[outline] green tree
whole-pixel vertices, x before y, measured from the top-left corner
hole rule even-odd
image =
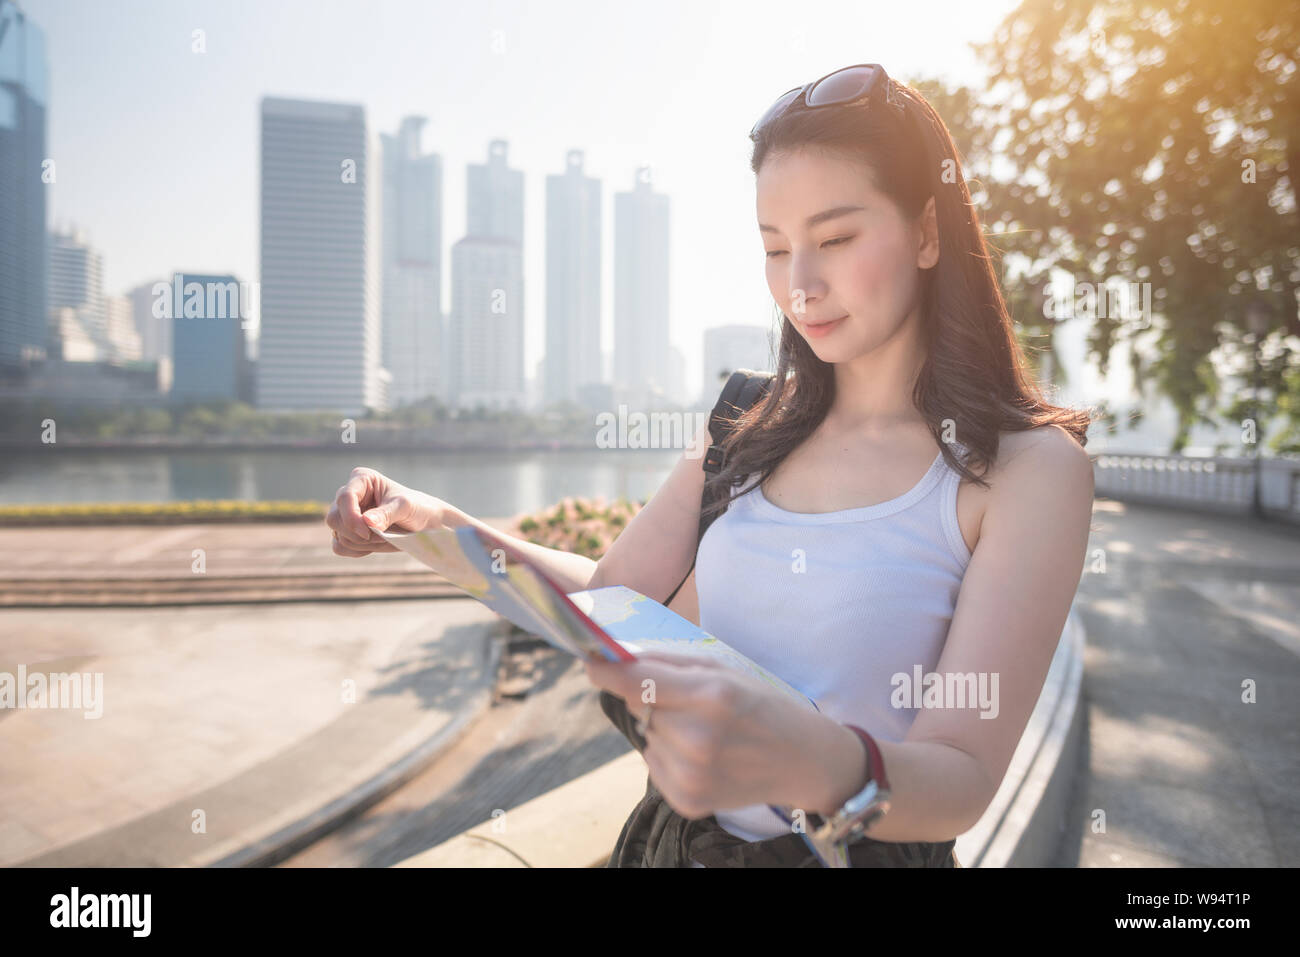
[[[1149,375],[1179,411],[1179,427],[1172,446],[1180,450],[1193,423],[1214,420],[1220,380],[1211,354],[1248,379],[1254,343],[1246,316],[1253,301],[1269,319],[1261,349],[1265,398],[1262,419],[1281,414],[1290,427],[1278,448],[1296,449],[1297,339],[1300,334],[1300,224],[1295,177],[1300,167],[1300,18],[1296,4],[1262,0],[1112,0],[1025,0],[977,50],[992,70],[987,91],[945,91],[935,105],[954,130],[979,207],[990,212],[989,236],[1004,253],[1021,253],[1030,264],[1022,280],[1007,285],[1014,316],[1032,323],[1052,268],[1065,270],[1079,283],[1151,283],[1153,317],[1099,316],[1088,346],[1104,372],[1116,342],[1144,337],[1131,353],[1139,388]]]

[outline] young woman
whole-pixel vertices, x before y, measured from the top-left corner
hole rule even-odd
[[[712,830],[793,853],[789,863],[812,861],[773,804],[830,817],[871,778],[888,780],[892,805],[848,851],[855,866],[951,865],[953,840],[976,823],[995,795],[1042,687],[1082,570],[1091,511],[1092,467],[1084,448],[1090,414],[1048,405],[1027,375],[950,134],[918,92],[892,80],[876,65],[854,65],[782,96],[752,131],[758,227],[765,246],[767,285],[783,316],[775,386],[732,434],[719,483],[738,488],[700,544],[695,571],[700,625],[813,698],[820,714],[716,669],[667,661],[588,665],[590,678],[641,714],[651,782],[615,850],[616,864],[653,863],[663,844],[684,844],[699,863],[743,864],[745,848]],[[688,563],[703,476],[698,463],[684,461],[602,560],[600,572],[626,567],[640,548],[678,559],[649,585],[662,590]],[[992,698],[919,707],[915,677],[971,675]],[[659,522],[655,540],[639,525]],[[683,824],[709,815],[708,828]]]
[[[751,132],[759,233],[766,249],[766,283],[783,316],[776,376],[768,397],[737,422],[718,481],[731,496],[699,545],[695,571],[672,606],[689,615],[698,597],[698,624],[800,690],[818,705],[814,712],[744,674],[668,655],[586,665],[588,676],[639,716],[649,776],[646,795],[625,824],[610,866],[821,866],[800,832],[851,819],[852,797],[869,804],[871,781],[891,793],[845,851],[853,866],[954,866],[954,839],[975,824],[994,797],[1041,689],[1082,571],[1091,512],[1093,471],[1084,447],[1090,413],[1048,405],[1028,375],[949,133],[927,101],[874,65],[855,65],[783,95]],[[704,473],[701,456],[689,452],[597,564],[538,546],[522,546],[570,591],[620,583],[664,601],[686,573],[695,551]],[[358,469],[329,514],[339,555],[388,549],[367,532],[360,511],[373,507],[378,527],[483,524],[443,502]],[[965,675],[969,701],[927,696],[914,679],[933,673],[950,693]]]

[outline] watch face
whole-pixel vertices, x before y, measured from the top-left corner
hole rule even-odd
[[[866,805],[849,813],[847,803],[837,829],[838,833],[835,839],[842,842],[858,840],[865,836],[866,829],[889,810],[888,792],[881,790]]]
[[[842,812],[846,817],[855,818],[877,801],[880,791],[879,786],[876,781],[872,780],[859,792],[847,800],[843,807]]]

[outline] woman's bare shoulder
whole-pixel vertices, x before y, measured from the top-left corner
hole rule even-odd
[[[956,505],[958,525],[971,553],[984,537],[990,516],[998,513],[1040,511],[1042,519],[1050,521],[1064,509],[1076,507],[1080,513],[1091,513],[1094,487],[1092,462],[1085,449],[1062,426],[1049,425],[1027,430],[1001,432],[996,457],[980,475],[988,483],[987,487],[964,481],[960,485]]]
[[[983,536],[986,518],[997,502],[1007,502],[1009,508],[1021,508],[1029,501],[1054,501],[1059,508],[1063,496],[1077,498],[1080,507],[1090,510],[1093,490],[1093,471],[1090,457],[1069,432],[1057,425],[1046,425],[1027,430],[999,432],[999,448],[993,461],[976,473],[988,483],[987,487],[967,481],[961,482],[956,504],[958,523],[967,546],[972,552]]]
[[[1071,433],[1059,425],[1049,424],[1026,430],[1000,432],[998,454],[990,470],[994,483],[1018,487],[1051,488],[1060,482],[1071,488],[1092,487],[1093,463],[1086,450]],[[995,481],[999,478],[1003,479],[1002,484]]]
[[[1012,461],[1026,454],[1040,461],[1044,457],[1053,460],[1088,460],[1088,454],[1071,433],[1060,425],[1048,424],[1025,430],[999,432],[999,450],[996,463],[1001,466],[1010,465]]]

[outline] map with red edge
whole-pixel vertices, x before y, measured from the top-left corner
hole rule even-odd
[[[813,710],[819,710],[814,701],[777,676],[766,670],[722,641],[661,604],[625,586],[617,585],[569,594],[569,599],[623,647],[634,654],[654,651],[697,656],[714,661],[749,675],[779,690]]]

